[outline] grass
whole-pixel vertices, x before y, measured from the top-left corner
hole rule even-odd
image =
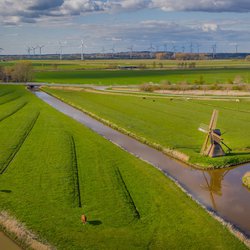
[[[186,82],[193,83],[200,80],[201,75],[206,83],[227,83],[232,81],[236,78],[240,76],[243,82],[249,82],[249,69],[203,69],[183,70],[179,69],[180,70],[112,70],[93,70],[89,71],[85,70],[79,71],[51,71],[37,72],[35,75],[35,81],[40,82],[57,83],[80,84],[112,85],[136,85],[145,83],[150,82],[159,83],[163,81],[169,81],[173,83]]]
[[[243,184],[250,189],[250,172],[248,172],[243,176],[242,180]]]
[[[0,101],[16,96],[17,100],[0,105],[0,114],[4,116],[10,113],[14,114],[0,122],[0,165],[1,169],[7,161],[9,166],[0,176],[0,211],[6,211],[25,224],[43,239],[59,249],[148,249],[213,249],[217,248],[226,249],[245,249],[245,246],[229,233],[227,229],[208,215],[205,211],[189,198],[171,181],[153,167],[130,155],[85,127],[53,109],[20,86],[0,86],[0,93],[10,93],[0,97]],[[83,213],[87,215],[89,223],[83,226],[80,219]],[[24,107],[13,113],[22,103],[27,103]],[[8,160],[15,151],[15,156]]]
[[[189,162],[204,168],[211,167],[218,168],[238,164],[244,162],[250,161],[250,144],[248,139],[250,136],[249,125],[250,127],[250,102],[247,98],[238,102],[234,100],[206,100],[179,98],[164,98],[148,95],[145,97],[139,94],[136,96],[122,95],[111,93],[93,93],[91,92],[46,88],[46,91],[55,95],[67,102],[77,107],[105,120],[109,125],[126,132],[130,133],[142,141],[155,146],[162,150],[165,148],[183,153],[189,157]],[[224,142],[230,146],[233,150],[231,154],[224,157],[213,159],[201,156],[200,152],[204,139],[205,135],[197,130],[201,123],[208,124],[210,120],[213,109],[219,109],[219,115],[218,126],[223,132],[227,132],[223,136]]]
[[[114,85],[135,85],[142,84],[146,82],[152,82],[159,83],[163,81],[169,81],[173,83],[185,82],[194,83],[201,80],[208,84],[214,83],[218,84],[232,82],[236,79],[241,79],[242,82],[248,83],[250,79],[249,73],[250,67],[250,62],[243,60],[211,60],[195,61],[196,65],[196,69],[184,69],[178,68],[178,64],[183,61],[167,60],[88,60],[84,61],[70,60],[61,61],[57,60],[31,60],[34,68],[35,74],[34,80],[38,82],[60,83],[79,84]],[[128,65],[139,66],[143,65],[146,67],[139,70],[119,70],[119,66],[130,66]],[[19,61],[9,61],[7,62],[0,62],[0,66],[10,66]],[[191,61],[186,61],[188,65]]]

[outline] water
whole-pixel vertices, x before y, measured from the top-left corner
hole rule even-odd
[[[250,164],[246,164],[238,167],[227,169],[207,171],[198,170],[177,161],[152,148],[137,141],[105,125],[74,108],[47,94],[43,92],[35,92],[36,95],[56,109],[78,121],[104,137],[123,148],[127,151],[135,155],[157,167],[175,179],[196,199],[208,208],[214,211],[220,216],[237,227],[249,237],[250,235],[250,220],[249,216],[250,206],[250,191],[242,185],[241,179],[245,172],[250,171]]]
[[[22,249],[18,246],[10,239],[2,232],[0,232],[0,249],[3,250],[20,250]]]

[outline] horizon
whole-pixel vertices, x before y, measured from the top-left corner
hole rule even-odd
[[[63,54],[81,54],[81,39],[84,43],[84,53],[109,53],[122,51],[127,52],[132,48],[136,51],[149,51],[150,46],[157,50],[166,51],[211,53],[215,44],[217,53],[248,53],[250,49],[250,35],[248,31],[250,24],[250,4],[243,0],[235,2],[231,0],[198,1],[191,1],[187,3],[182,0],[170,1],[150,0],[138,0],[134,1],[128,0],[121,1],[117,0],[108,0],[104,1],[88,0],[79,1],[75,0],[59,0],[55,1],[41,0],[30,1],[26,0],[9,0],[0,3],[0,48],[4,48],[0,55],[23,55],[28,54],[27,47],[45,46],[42,51],[43,54],[58,54],[63,47]]]

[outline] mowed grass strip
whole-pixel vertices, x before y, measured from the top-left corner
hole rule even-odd
[[[194,83],[202,78],[206,83],[227,83],[233,81],[237,77],[241,77],[243,82],[249,82],[249,69],[241,68],[240,69],[234,68],[229,68],[227,69],[190,69],[182,70],[184,69],[172,70],[93,70],[89,71],[85,70],[79,71],[66,70],[62,71],[44,71],[35,73],[35,81],[38,82],[59,83],[78,84],[112,85],[137,85],[150,82],[159,83],[163,81],[169,81],[173,83],[186,82],[190,83]]]
[[[20,92],[29,102],[21,112],[17,112],[11,117],[0,122],[0,138],[6,135],[1,142],[1,149],[5,147],[3,143],[16,144],[14,133],[20,134],[26,128],[25,124],[33,118],[33,114],[39,112],[39,117],[6,172],[0,176],[0,210],[6,210],[44,239],[59,249],[206,249],[247,249],[241,242],[228,232],[228,230],[210,216],[158,170],[129,154],[75,121],[56,111],[27,91],[22,87],[0,87],[0,92],[6,88]],[[72,160],[77,157],[78,176],[82,207],[75,206],[75,171],[72,167]],[[88,225],[82,225],[80,218],[83,213],[87,215]],[[75,153],[72,158],[72,136],[74,140]],[[135,208],[139,215],[135,216]],[[5,156],[0,153],[0,159]]]
[[[136,96],[126,96],[116,95],[112,93],[91,93],[91,92],[45,88],[48,92],[81,109],[92,113],[100,117],[119,128],[123,128],[137,136],[150,144],[157,144],[169,149],[184,153],[190,157],[189,161],[194,164],[204,167],[215,167],[217,168],[237,164],[250,160],[250,144],[249,140],[250,134],[249,128],[250,124],[250,100],[241,100],[239,103],[234,100],[229,101],[211,100],[195,100],[183,98],[164,98]],[[221,129],[223,133],[224,142],[230,146],[234,151],[228,156],[214,159],[200,156],[200,151],[206,135],[197,130],[201,123],[209,124],[213,109],[219,109],[219,117],[217,127]]]

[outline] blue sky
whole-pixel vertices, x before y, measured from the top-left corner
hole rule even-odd
[[[110,52],[113,47],[116,51],[127,51],[132,45],[134,50],[148,50],[151,44],[160,50],[167,46],[168,50],[184,51],[189,52],[191,48],[194,52],[198,51],[211,52],[212,45],[217,44],[217,52],[235,52],[237,46],[239,52],[250,52],[250,0],[244,0],[142,0],[68,0],[0,0],[0,48],[4,49],[3,54],[22,54],[27,53],[27,46],[45,45],[43,53],[55,53],[59,51],[59,41],[62,45],[64,53],[80,53],[81,40],[84,40],[86,53],[103,51]]]

